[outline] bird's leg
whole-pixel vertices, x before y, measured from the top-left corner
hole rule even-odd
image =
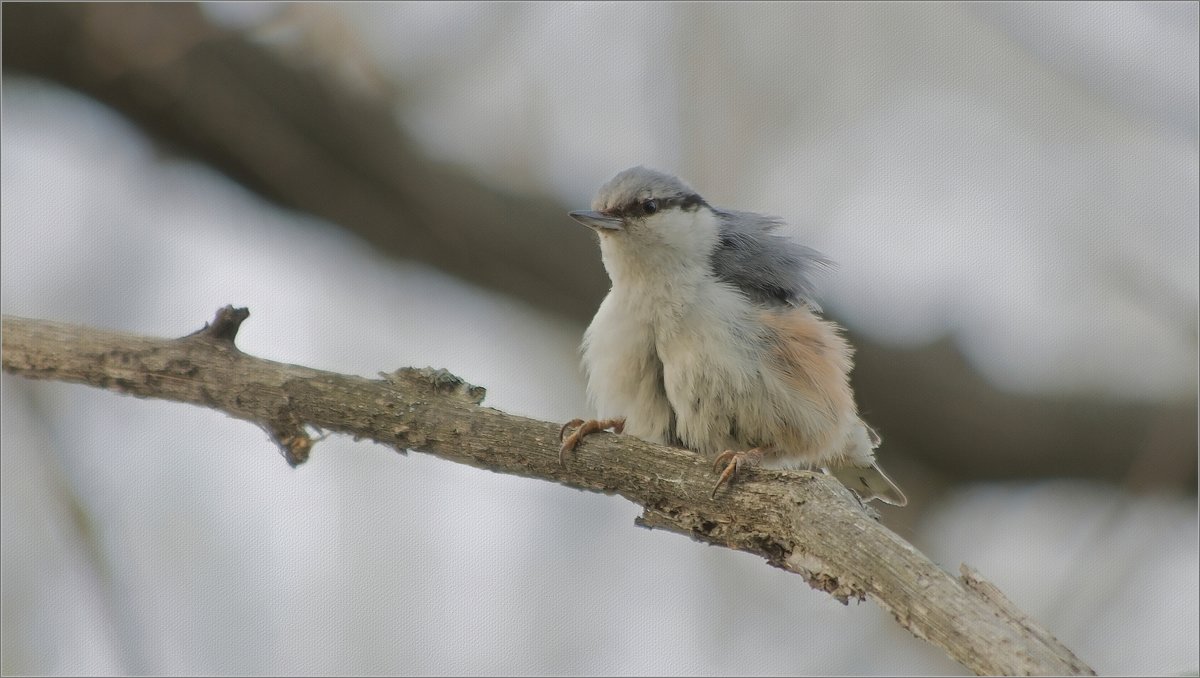
[[[615,433],[622,433],[625,422],[625,417],[600,420],[592,419],[593,420],[574,419],[566,423],[560,431],[560,439],[562,443],[560,450],[560,464],[565,465],[565,454],[575,449],[584,436],[611,428]],[[579,427],[567,437],[566,435],[567,428]]]
[[[744,451],[738,451],[726,450],[716,457],[714,464],[714,472],[722,472],[709,498],[715,498],[715,494],[722,484],[731,479],[744,464],[756,465],[761,462],[765,455],[765,449],[757,447]]]

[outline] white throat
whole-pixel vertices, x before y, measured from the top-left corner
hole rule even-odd
[[[708,275],[710,266],[709,259],[718,239],[719,225],[716,215],[708,208],[702,207],[693,211],[674,209],[651,216],[643,223],[633,225],[626,231],[600,234],[600,245],[604,264],[615,287],[629,285],[652,288],[667,286],[681,280],[692,280]]]
[[[718,284],[711,272],[710,258],[719,238],[719,223],[716,215],[708,208],[702,207],[693,211],[673,210],[655,215],[627,231],[601,234],[600,241],[603,262],[612,281],[612,293],[623,299],[623,306],[660,329],[681,317],[686,309],[708,296],[706,287]]]

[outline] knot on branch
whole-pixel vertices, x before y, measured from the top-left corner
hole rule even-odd
[[[200,330],[190,334],[185,338],[202,337],[227,344],[234,348],[235,338],[241,324],[249,315],[248,307],[236,308],[231,305],[226,305],[217,311],[213,321],[204,325]]]
[[[431,367],[419,368],[403,367],[391,373],[380,373],[384,378],[391,382],[417,386],[432,390],[436,393],[452,397],[470,404],[479,405],[486,395],[486,388],[473,385],[444,369],[435,369]]]
[[[304,422],[292,412],[281,412],[277,418],[264,424],[260,424],[280,450],[281,454],[290,466],[294,468],[306,462],[314,445],[314,441],[308,434],[304,427]]]

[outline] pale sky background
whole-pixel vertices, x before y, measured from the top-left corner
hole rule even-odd
[[[795,225],[790,233],[840,262],[822,296],[855,331],[892,344],[918,345],[950,333],[979,370],[1003,387],[1039,393],[1101,393],[1154,401],[1195,398],[1198,213],[1196,4],[792,5],[379,3],[277,14],[285,5],[212,5],[210,15],[231,25],[258,26],[262,42],[327,52],[352,75],[367,61],[409,94],[395,115],[426,151],[501,187],[548,194],[580,207],[612,172],[640,163],[679,173],[715,203],[781,215]],[[939,650],[915,639],[872,603],[844,606],[754,557],[635,527],[633,504],[335,437],[318,445],[309,464],[290,470],[259,429],[208,410],[5,376],[1,390],[3,662],[4,673],[775,674],[961,673]],[[331,225],[274,207],[202,165],[163,153],[121,116],[81,96],[35,80],[4,77],[0,178],[2,312],[171,337],[194,331],[226,302],[252,309],[238,346],[256,356],[366,376],[406,365],[443,367],[488,389],[487,406],[559,422],[585,413],[575,325],[429,269],[384,258]],[[967,561],[1102,674],[1194,673],[1198,667],[1196,495],[1138,494],[1102,483],[1047,482],[967,485],[927,510],[907,538],[952,572]]]

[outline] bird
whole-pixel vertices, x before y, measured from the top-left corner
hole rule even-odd
[[[746,466],[819,469],[835,477],[865,501],[875,499],[901,507],[908,502],[904,494],[876,463],[874,451],[882,439],[859,415],[849,379],[853,350],[837,324],[823,317],[815,296],[815,280],[834,263],[821,253],[779,234],[782,219],[751,212],[714,207],[679,177],[638,165],[618,173],[598,190],[590,209],[568,213],[573,220],[595,231],[611,286],[584,334],[581,349],[589,401],[598,418],[572,420],[561,428],[560,464],[589,435],[605,429],[657,443],[685,447],[713,459],[717,479],[710,496],[733,485],[738,470]]]

